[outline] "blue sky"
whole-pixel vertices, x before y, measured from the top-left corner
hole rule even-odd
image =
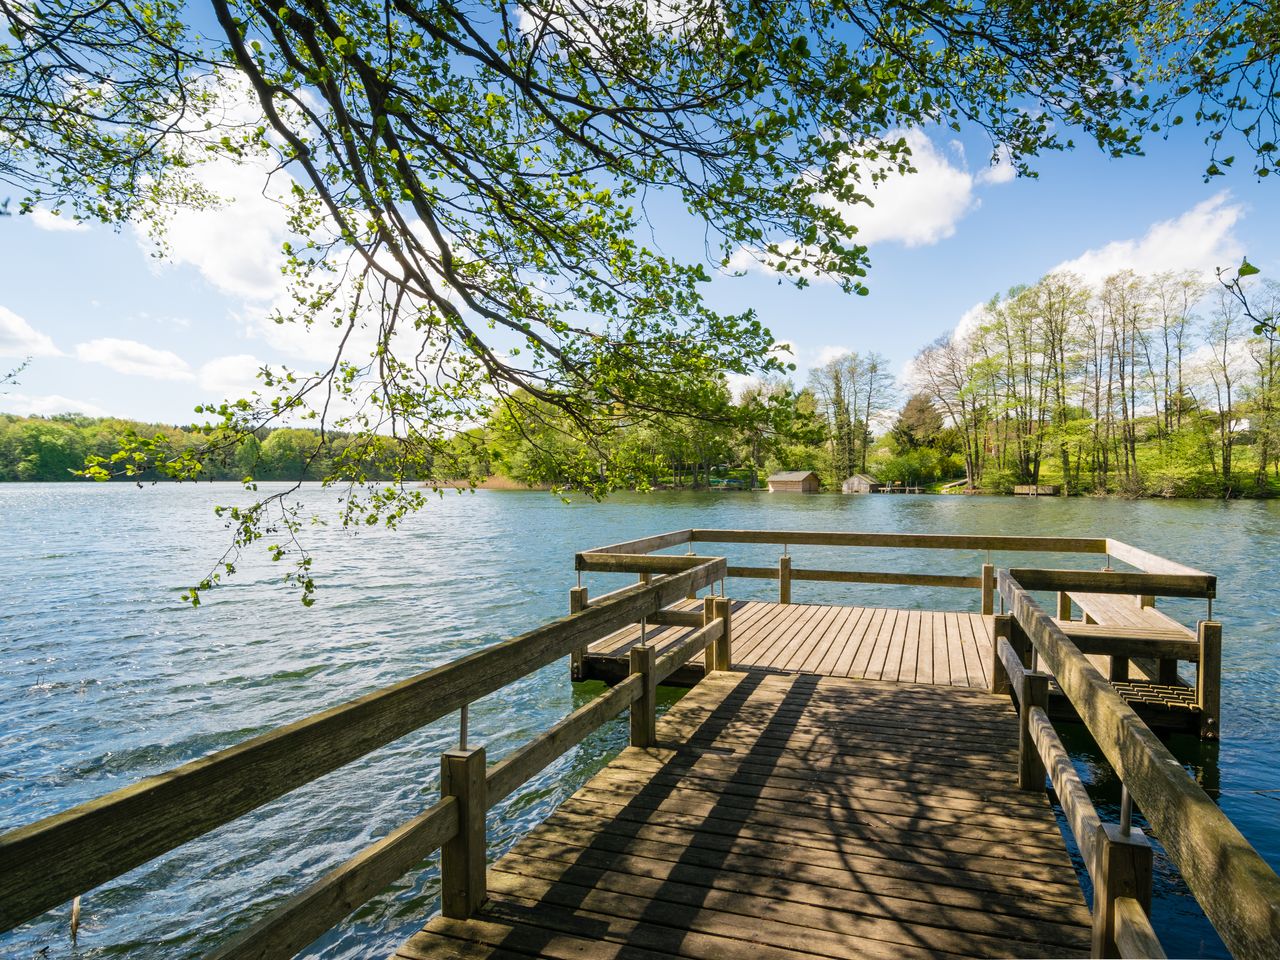
[[[1040,179],[1009,179],[1003,167],[987,167],[988,144],[976,139],[962,145],[948,133],[912,134],[918,172],[878,191],[876,207],[857,216],[873,258],[868,297],[847,296],[824,282],[799,290],[758,269],[714,278],[707,293],[712,306],[731,312],[753,306],[778,339],[792,343],[801,382],[806,370],[841,348],[883,353],[899,371],[922,345],[953,328],[969,309],[992,295],[1065,264],[1095,279],[1123,266],[1145,270],[1234,266],[1244,253],[1270,277],[1280,276],[1275,224],[1280,220],[1280,184],[1258,182],[1244,170],[1203,183],[1206,150],[1193,129],[1181,129],[1176,140],[1152,140],[1146,157],[1112,160],[1087,147],[1039,159]],[[133,228],[76,228],[45,213],[0,219],[3,281],[0,285],[0,368],[7,369],[29,354],[33,363],[0,401],[0,411],[45,414],[73,411],[189,423],[195,404],[241,394],[252,386],[253,371],[264,361],[309,371],[325,355],[325,337],[272,326],[264,318],[280,287],[275,268],[281,239],[278,208],[262,194],[262,176],[255,168],[211,170],[214,189],[234,200],[215,212],[183,214],[171,226],[168,253],[158,257],[153,240]],[[690,259],[702,256],[701,228],[665,208],[655,223],[656,237],[666,253]]]

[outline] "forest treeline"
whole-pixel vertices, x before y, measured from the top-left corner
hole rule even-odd
[[[754,380],[733,390],[722,377],[698,385],[707,417],[694,420],[651,412],[642,418],[615,417],[611,430],[584,435],[563,411],[522,393],[499,402],[484,422],[441,444],[427,475],[407,479],[478,480],[496,473],[529,485],[590,486],[607,473],[613,485],[643,488],[758,487],[776,470],[816,469],[829,491],[856,472],[884,482],[1008,492],[1015,484],[1058,484],[1066,494],[1209,497],[1268,496],[1280,491],[1280,353],[1275,339],[1259,334],[1232,295],[1190,274],[1165,273],[1144,277],[1125,271],[1094,286],[1069,273],[1056,273],[992,299],[955,330],[920,350],[899,380],[878,353],[843,352],[798,379]],[[71,480],[91,455],[109,457],[127,434],[164,435],[175,450],[203,442],[197,429],[70,415],[50,417],[0,416],[0,480]],[[320,480],[338,460],[357,460],[368,479],[389,478],[394,459],[389,438],[352,448],[352,438],[300,429],[261,430],[206,466],[207,479]],[[1280,285],[1271,282],[1254,291],[1261,314],[1280,312]]]

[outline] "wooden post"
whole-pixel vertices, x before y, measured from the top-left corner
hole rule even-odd
[[[1123,682],[1129,680],[1129,662],[1128,657],[1113,655],[1110,658],[1110,664],[1109,679],[1114,682]]]
[[[1197,700],[1200,710],[1200,737],[1215,739],[1219,738],[1220,714],[1221,651],[1222,632],[1220,623],[1215,621],[1200,621],[1197,626],[1197,635],[1200,647],[1197,669]]]
[[[1049,675],[1030,671],[1024,674],[1019,706],[1019,787],[1023,790],[1044,790],[1046,772],[1030,730],[1030,711],[1033,706],[1047,708]]]
[[[981,591],[981,614],[986,615],[994,615],[995,577],[995,567],[989,563],[982,566],[981,578],[982,582]]]
[[[1142,595],[1138,597],[1139,607],[1144,609],[1149,608],[1154,608],[1156,604],[1156,598],[1152,595]]]
[[[731,601],[724,597],[717,597],[715,608],[715,616],[723,621],[723,634],[713,645],[715,652],[715,669],[726,671],[732,669],[732,642],[731,638],[732,610]]]
[[[630,745],[638,747],[650,747],[656,745],[656,686],[654,669],[656,660],[654,647],[646,645],[638,645],[631,648],[629,656],[631,673],[642,675],[642,687],[640,697],[630,706]]]
[[[1133,827],[1126,837],[1118,824],[1103,823],[1098,826],[1098,864],[1094,878],[1093,924],[1091,957],[1112,958],[1121,956],[1115,941],[1115,903],[1118,898],[1129,897],[1137,900],[1145,912],[1150,913],[1152,890],[1152,847],[1141,830]]]
[[[1000,642],[1002,638],[1007,640],[1011,638],[1012,632],[1012,616],[1008,614],[993,615],[993,634],[991,668],[992,681],[990,690],[991,694],[1008,694],[1011,688],[1009,678],[999,656]]]
[[[1072,604],[1069,593],[1060,590],[1057,595],[1057,618],[1061,621],[1070,621],[1072,616]]]
[[[716,616],[716,597],[712,596],[704,597],[703,616],[704,626],[712,623]],[[716,662],[715,644],[711,643],[704,650],[704,675],[709,674],[717,669]]]
[[[486,900],[486,833],[485,816],[487,808],[485,751],[483,747],[467,750],[449,750],[441,755],[441,794],[457,798],[459,821],[458,833],[442,845],[441,887],[443,915],[453,919],[468,919]]]
[[[791,604],[791,559],[789,555],[783,555],[779,561],[779,604]]]
[[[572,651],[570,664],[571,670],[571,680],[577,682],[585,679],[585,661],[586,645]],[[577,587],[570,590],[570,614],[580,613],[588,607],[588,591],[586,587]]]

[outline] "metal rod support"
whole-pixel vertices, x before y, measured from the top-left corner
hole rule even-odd
[[[1121,796],[1120,819],[1119,827],[1122,836],[1127,837],[1131,836],[1132,826],[1132,799],[1127,787],[1122,784]]]
[[[465,750],[468,746],[469,704],[464,703],[460,711],[460,726],[459,749]]]

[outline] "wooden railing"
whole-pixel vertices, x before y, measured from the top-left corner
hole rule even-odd
[[[1150,919],[1152,851],[1146,837],[1130,823],[1130,802],[1140,809],[1223,941],[1236,958],[1275,958],[1280,947],[1280,879],[1064,631],[1038,604],[1029,591],[1077,589],[1077,571],[1011,570],[998,573],[998,590],[1008,613],[996,616],[992,666],[993,692],[1013,691],[1019,708],[1021,787],[1040,790],[1049,776],[1094,885],[1094,957],[1164,957]],[[1070,701],[1123,785],[1121,824],[1102,823],[1044,708],[1051,680]],[[1203,596],[1207,585],[1189,580],[1204,575],[1164,560],[1155,574],[1109,574],[1107,580],[1090,579],[1087,590],[1155,596]],[[1202,620],[1199,631],[1218,630],[1218,624]],[[1044,671],[1028,669],[1034,662]],[[1115,556],[1134,562],[1113,549]]]
[[[583,606],[564,618],[419,675],[0,836],[0,931],[8,930],[440,718],[626,626],[662,616],[664,609],[726,576],[725,560],[707,557]],[[632,744],[653,744],[656,686],[689,658],[708,648],[708,666],[730,663],[729,603],[722,598],[708,597],[698,629],[679,647],[656,660],[652,646],[632,650],[632,676],[488,768],[483,747],[448,751],[442,755],[441,798],[420,814],[297,894],[212,954],[218,958],[289,958],[440,848],[443,911],[447,916],[466,917],[484,899],[485,812],[605,722],[630,709]]]
[[[691,554],[696,543],[781,545],[784,551],[776,567],[728,565],[728,577],[778,580],[780,603],[791,603],[793,581],[856,583],[972,589],[979,589],[981,613],[994,614],[995,570],[989,555],[998,552],[1069,553],[1102,555],[1107,569],[1114,557],[1149,575],[1160,575],[1162,588],[1182,590],[1161,595],[1213,598],[1216,588],[1216,578],[1110,538],[910,534],[826,531],[772,531],[693,528],[665,533],[584,551],[575,556],[576,569],[581,572],[669,572],[698,559]],[[989,558],[976,575],[955,573],[863,571],[795,568],[788,551],[791,546],[813,546],[909,549],[986,552]],[[1093,589],[1087,584],[1120,583],[1094,571],[1071,571],[1081,576],[1070,589]],[[690,556],[651,556],[654,552],[688,544]],[[1112,592],[1132,592],[1124,588]]]

